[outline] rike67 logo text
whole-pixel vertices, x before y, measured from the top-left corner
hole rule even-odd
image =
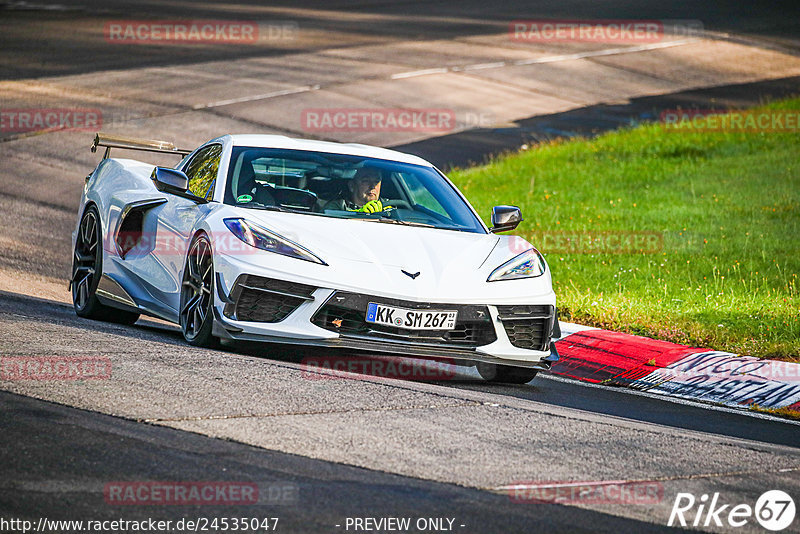
[[[756,501],[754,506],[744,503],[736,504],[724,503],[719,493],[715,493],[711,496],[704,494],[698,499],[690,493],[677,493],[668,522],[668,526],[695,527],[725,526],[730,527],[743,527],[754,519],[764,528],[771,531],[781,531],[792,525],[796,512],[795,504],[792,498],[785,492],[778,490],[771,490],[762,494]]]

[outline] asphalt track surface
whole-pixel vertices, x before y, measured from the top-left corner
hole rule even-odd
[[[0,415],[5,441],[20,445],[3,448],[4,480],[0,485],[4,517],[41,516],[51,519],[140,520],[149,518],[178,521],[183,518],[216,517],[279,518],[278,532],[341,532],[347,517],[375,517],[454,518],[455,532],[537,532],[541,531],[578,532],[616,531],[621,532],[655,532],[663,530],[655,525],[599,512],[554,504],[515,504],[508,496],[489,494],[485,491],[384,473],[281,453],[179,431],[135,423],[0,392],[4,409]],[[142,480],[205,480],[215,476],[219,480],[257,482],[267,502],[240,506],[143,506],[133,510],[107,505],[103,499],[103,488],[109,481]],[[269,488],[280,488],[281,493],[270,500]]]
[[[1,397],[3,438],[0,510],[1,517],[79,520],[252,516],[281,518],[283,532],[333,532],[349,517],[450,517],[467,532],[646,532],[663,530],[676,493],[710,494],[717,491],[733,502],[752,502],[769,487],[796,493],[798,488],[798,424],[598,387],[588,387],[544,376],[525,386],[486,385],[466,371],[445,382],[429,383],[354,376],[346,380],[316,380],[300,367],[305,355],[287,347],[230,346],[221,351],[187,350],[175,328],[145,320],[130,328],[78,319],[67,306],[5,294],[0,303],[0,328],[10,355],[111,355],[114,370],[112,383],[10,384]],[[295,497],[287,502],[234,506],[117,506],[103,501],[103,486],[122,481],[205,481],[256,482],[262,494],[289,485]],[[621,480],[660,484],[664,497],[654,504],[514,502],[499,486],[531,480]]]
[[[3,356],[109,356],[114,364],[112,380],[87,383],[0,382],[0,518],[111,519],[255,516],[280,518],[280,532],[339,532],[347,517],[450,517],[461,532],[647,532],[664,530],[676,493],[719,494],[729,503],[752,503],[767,489],[783,489],[800,501],[800,425],[767,417],[541,376],[525,386],[486,385],[467,370],[444,382],[421,382],[356,375],[344,380],[316,380],[300,365],[307,354],[287,347],[227,346],[222,352],[188,349],[175,328],[147,319],[127,328],[78,319],[63,302],[71,231],[81,179],[97,160],[85,150],[87,134],[0,135],[0,224],[0,270],[0,344]],[[45,3],[0,2],[0,107],[103,105],[123,133],[145,133],[156,129],[197,143],[225,129],[297,133],[290,116],[264,120],[253,113],[263,108],[247,102],[214,108],[195,129],[191,107],[230,96],[205,86],[184,103],[177,89],[166,101],[159,88],[174,78],[211,79],[210,64],[224,77],[262,66],[263,87],[251,80],[225,90],[246,96],[315,82],[303,71],[341,85],[341,71],[359,78],[347,91],[379,92],[390,85],[372,78],[428,67],[458,67],[463,54],[474,64],[500,53],[508,61],[527,55],[495,38],[514,18],[584,18],[697,19],[721,41],[642,53],[563,63],[568,68],[525,78],[515,66],[456,81],[454,72],[431,81],[456,95],[474,89],[503,103],[490,109],[498,125],[422,139],[403,135],[376,137],[370,142],[404,147],[444,166],[464,164],[541,138],[598,131],[649,118],[653,110],[686,103],[744,105],[799,92],[797,2],[610,2],[320,2],[175,4],[84,1],[49,9]],[[106,19],[230,18],[231,8],[243,19],[294,22],[302,29],[299,38],[256,46],[140,47],[135,53],[89,38]],[[291,500],[244,506],[113,506],[103,501],[103,487],[112,481],[248,481],[257,483],[263,496],[276,486],[293,489]],[[658,502],[633,505],[618,502],[514,503],[501,487],[520,481],[593,481],[658,482],[664,491]],[[613,68],[621,84],[579,93],[569,77],[585,72],[606,77]],[[539,55],[596,53],[598,48],[555,44]],[[542,75],[570,94],[568,106],[538,80]],[[309,101],[341,102],[335,90],[323,90]],[[710,61],[694,64],[686,57],[712,50]],[[745,528],[711,531],[764,532],[752,520]],[[612,93],[629,86],[642,89],[617,100]],[[671,75],[663,66],[684,62],[685,70]],[[266,103],[264,109],[274,114],[291,105]],[[518,89],[534,83],[536,98]],[[733,58],[740,58],[741,70],[726,68]],[[436,43],[418,50],[415,40]]]
[[[279,1],[265,3],[252,0],[229,2],[202,1],[187,3],[156,2],[149,0],[80,0],[69,2],[23,2],[4,0],[6,22],[0,38],[0,59],[5,79],[27,78],[53,74],[68,74],[153,65],[171,65],[222,59],[229,60],[251,56],[278,55],[323,47],[334,41],[342,45],[351,46],[405,39],[437,38],[446,39],[503,32],[511,20],[548,19],[595,19],[700,20],[706,29],[741,39],[756,39],[763,45],[796,47],[798,42],[797,21],[799,6],[792,0],[741,2],[736,0],[668,2],[641,0],[599,2],[546,0],[542,1],[500,0],[488,4],[480,0],[450,1],[404,0]],[[241,20],[259,20],[267,22],[292,21],[313,34],[313,39],[291,42],[280,48],[213,46],[201,49],[149,49],[133,54],[121,54],[112,46],[100,46],[88,39],[82,39],[82,25],[97,21],[123,19],[231,19],[231,12],[241,16]],[[64,8],[35,9],[36,5]],[[40,45],[31,46],[31,40],[39,41]]]

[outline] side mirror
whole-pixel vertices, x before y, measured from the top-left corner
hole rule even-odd
[[[513,206],[495,206],[492,211],[491,221],[492,225],[491,232],[494,233],[509,231],[514,229],[523,221],[520,208]]]
[[[155,167],[151,176],[158,190],[169,193],[181,195],[185,195],[188,189],[188,184],[189,180],[186,174],[181,171],[169,168],[161,167]]]

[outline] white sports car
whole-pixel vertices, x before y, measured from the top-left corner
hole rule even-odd
[[[268,135],[223,135],[192,151],[177,149],[169,142],[126,139],[98,134],[91,148],[106,147],[104,158],[86,179],[73,238],[74,261],[70,287],[78,316],[133,324],[142,313],[179,324],[187,343],[209,347],[223,339],[273,342],[447,359],[465,365],[475,365],[487,380],[525,383],[558,358],[550,339],[559,335],[550,272],[541,254],[523,238],[496,235],[515,228],[522,219],[519,208],[498,205],[492,212],[492,228],[487,228],[459,190],[431,164],[415,156],[365,145],[332,143]],[[185,155],[174,169],[133,160],[108,157],[112,147]]]

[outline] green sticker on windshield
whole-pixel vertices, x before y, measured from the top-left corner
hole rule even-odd
[[[250,202],[254,199],[251,195],[247,194],[242,194],[244,195],[240,195],[237,199],[237,203],[246,203]]]

